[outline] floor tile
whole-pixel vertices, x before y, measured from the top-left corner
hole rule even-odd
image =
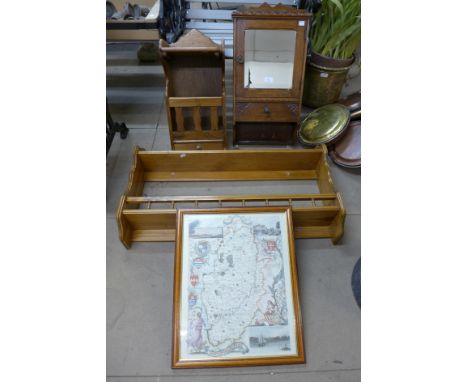
[[[169,131],[168,129],[160,126],[158,126],[158,127],[155,140],[153,146],[153,150],[159,151],[170,150],[171,150],[170,138]]]
[[[161,106],[161,108],[160,117],[158,121],[158,129],[167,129],[169,128],[168,123],[166,108],[164,102],[164,100]]]
[[[233,373],[218,371],[216,375],[207,375],[195,376],[189,371],[181,371],[172,375],[146,376],[142,377],[108,377],[107,382],[177,382],[189,381],[198,382],[276,382],[281,382],[285,381],[292,382],[360,382],[360,370],[346,370],[340,371],[326,370],[324,371],[296,372],[285,372],[281,373],[275,372],[267,372],[249,374],[243,373]]]
[[[172,294],[173,264],[175,243],[134,243],[129,251],[119,242],[115,218],[107,218],[107,310],[107,345],[108,349],[107,366],[108,375],[120,376],[156,375],[176,376],[181,372],[170,369],[172,314]],[[360,235],[360,216],[353,216],[347,219],[345,240],[339,245],[333,246],[330,240],[296,240],[296,246],[305,346],[307,361],[306,365],[273,366],[242,369],[242,373],[310,373],[321,370],[360,369],[360,312],[352,295],[350,280],[353,267],[360,255],[360,246],[357,242]],[[194,377],[210,376],[220,372],[215,369],[206,370],[202,369],[189,372]],[[225,368],[225,374],[239,373],[237,368]]]
[[[124,96],[121,91],[116,95],[111,91],[107,92],[108,103],[110,112],[114,121],[119,122],[124,122],[128,128],[147,128],[149,125],[152,128],[156,128],[162,108],[164,98],[162,94],[154,94],[154,92],[144,91],[139,90],[140,91],[130,91]]]
[[[107,242],[107,346],[108,349],[107,362],[108,375],[152,375],[162,370],[167,370],[170,364],[172,315],[172,284],[174,243],[142,244],[133,245],[130,250],[126,250],[119,240],[115,218],[107,218],[108,233]]]
[[[123,53],[113,52],[108,55],[108,61],[106,81],[106,94],[113,119],[119,122],[125,122],[129,129],[136,128],[155,128],[159,119],[159,115],[164,98],[164,88],[165,82],[164,73],[160,65],[139,64],[136,54],[136,44],[132,50],[121,52]],[[115,65],[115,60],[111,59],[117,55],[117,62],[123,58],[126,60],[122,66]]]
[[[361,214],[361,178],[360,169],[347,169],[334,164],[332,160],[328,158],[329,167],[336,191],[340,193],[343,199],[343,203],[346,210],[347,214]]]
[[[297,260],[304,333],[304,339],[308,362],[313,369],[346,368],[360,368],[360,310],[354,298],[351,287],[351,277],[354,266],[360,256],[360,216],[347,216],[344,237],[338,245],[332,245],[329,239],[312,240],[296,240]]]
[[[117,133],[114,137],[106,157],[106,174],[108,180],[116,164],[119,153],[122,140],[119,133]]]

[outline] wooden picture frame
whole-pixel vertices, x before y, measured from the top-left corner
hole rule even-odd
[[[282,206],[266,207],[246,207],[199,209],[179,209],[177,217],[177,234],[174,276],[173,315],[173,337],[172,368],[222,367],[305,363],[303,343],[291,207]]]

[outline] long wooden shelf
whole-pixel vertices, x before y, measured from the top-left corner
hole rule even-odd
[[[132,242],[149,241],[175,241],[176,215],[179,204],[190,204],[191,208],[199,208],[199,203],[214,203],[217,208],[227,204],[241,206],[248,205],[268,205],[272,203],[292,206],[295,238],[329,238],[336,242],[343,234],[345,211],[340,194],[335,191],[327,162],[327,148],[323,145],[314,149],[298,150],[291,149],[269,150],[220,150],[198,151],[145,151],[137,147],[134,151],[134,161],[129,176],[127,190],[121,197],[117,211],[117,219],[120,238],[125,247],[130,248]],[[143,196],[144,182],[241,181],[252,181],[254,180],[314,180],[317,184],[319,193],[262,195],[257,195]]]

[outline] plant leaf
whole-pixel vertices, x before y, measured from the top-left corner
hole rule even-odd
[[[311,26],[310,35],[310,46],[313,51],[323,55],[335,58],[351,58],[360,41],[361,16],[361,7],[360,0],[323,0],[321,9],[317,13]]]

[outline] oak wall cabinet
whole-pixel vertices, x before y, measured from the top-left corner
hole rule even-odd
[[[226,144],[225,70],[224,43],[218,45],[197,30],[193,30],[183,36],[175,43],[170,45],[164,40],[160,40],[160,51],[166,79],[166,95],[165,99],[172,150],[195,150],[224,149]]]
[[[280,4],[273,7],[265,3],[261,7],[241,9],[232,13],[234,25],[234,104],[233,114],[234,143],[267,143],[292,144],[295,140],[295,132],[300,120],[303,83],[307,45],[308,26],[311,15],[305,11]]]

